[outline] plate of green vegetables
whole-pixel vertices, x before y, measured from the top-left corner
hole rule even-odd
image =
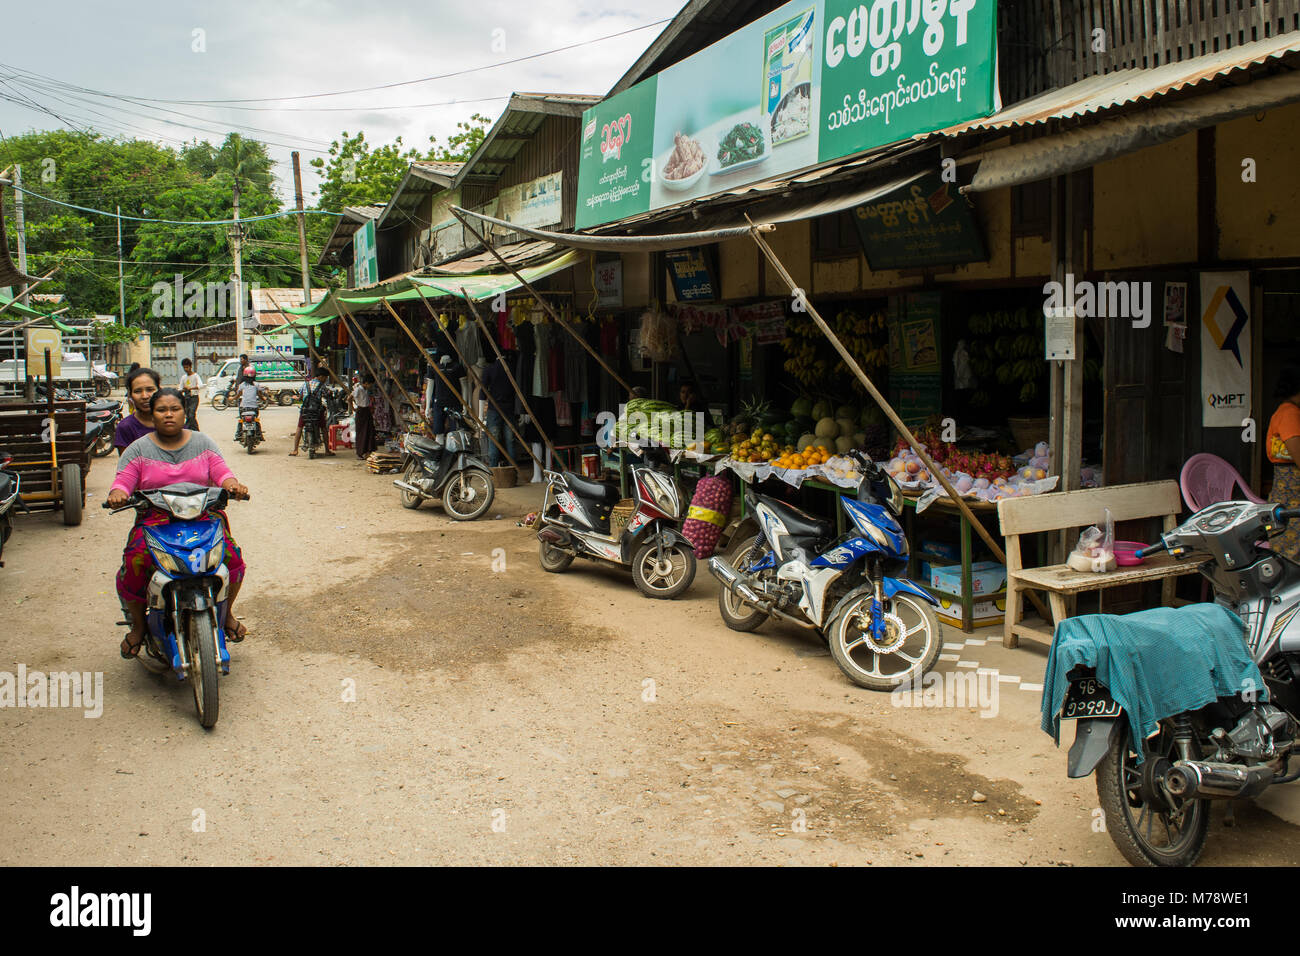
[[[710,175],[722,175],[757,164],[767,159],[770,153],[768,135],[762,126],[752,122],[739,122],[729,129],[720,140],[714,156],[710,171]]]

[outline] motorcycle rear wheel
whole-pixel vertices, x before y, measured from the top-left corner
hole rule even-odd
[[[1154,802],[1148,804],[1153,782],[1149,778],[1154,769],[1153,761],[1179,759],[1170,721],[1162,721],[1158,735],[1143,742],[1145,761],[1137,765],[1127,717],[1120,717],[1122,725],[1096,772],[1097,791],[1107,831],[1123,856],[1132,866],[1192,866],[1204,849],[1209,827],[1209,801],[1204,799],[1187,800],[1164,812],[1156,811]]]
[[[876,691],[891,691],[905,683],[919,681],[937,662],[942,643],[941,631],[937,617],[927,603],[900,592],[887,602],[891,613],[902,622],[903,637],[893,650],[877,651],[868,644],[866,635],[858,622],[864,605],[870,605],[872,594],[865,588],[857,599],[845,603],[826,627],[825,636],[833,658],[846,677],[859,686]],[[887,673],[881,669],[882,662],[893,659],[905,662],[907,667]],[[921,634],[920,647],[913,653],[907,653],[909,639],[915,634]]]
[[[218,684],[215,637],[215,632],[209,612],[191,613],[186,616],[184,624],[187,656],[190,664],[187,676],[191,682],[199,722],[206,729],[212,728],[217,722],[219,711]]]
[[[113,442],[115,435],[115,431],[106,428],[100,434],[92,451],[94,457],[104,457],[111,453],[114,447]]]
[[[399,488],[400,499],[403,507],[413,510],[420,507],[424,499],[421,495]],[[415,485],[416,481],[420,474],[421,469],[417,462],[411,460],[401,479],[409,484]]]
[[[484,514],[490,507],[493,501],[495,492],[493,479],[490,474],[471,468],[452,476],[444,488],[442,501],[445,512],[455,520],[462,521],[474,520]]]
[[[574,555],[544,541],[539,541],[539,563],[543,570],[552,573],[560,573],[568,569],[574,560]]]
[[[654,599],[674,599],[690,588],[696,572],[696,561],[693,549],[688,545],[677,541],[665,547],[665,563],[669,566],[665,569],[658,567],[658,546],[651,541],[638,549],[633,557],[632,568],[634,583],[644,596]]]
[[[730,592],[726,585],[720,583],[718,595],[719,610],[724,623],[731,629],[747,633],[756,629],[768,619],[768,614],[750,605]],[[761,537],[756,537],[743,543],[729,555],[728,560],[733,568],[740,571],[747,566],[761,542]]]
[[[278,404],[282,407],[287,407],[292,405],[294,401],[294,397],[291,391],[286,389],[279,392],[278,397]]]
[[[216,410],[221,410],[227,408],[227,403],[226,394],[223,392],[218,392],[211,397],[210,402],[211,406]]]

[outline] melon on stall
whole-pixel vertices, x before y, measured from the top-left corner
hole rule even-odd
[[[811,411],[812,418],[819,421],[824,418],[832,417],[834,411],[834,407],[829,401],[821,400],[814,405]]]
[[[809,446],[816,446],[819,440],[815,434],[809,433],[801,435],[796,444],[797,449],[801,451]]]
[[[843,436],[852,436],[857,429],[856,422],[850,417],[841,417],[836,419],[835,423],[838,429],[837,434]]]
[[[854,448],[854,442],[851,437],[843,436],[835,438],[836,451],[840,454],[844,454],[850,451]]]
[[[828,417],[822,417],[817,423],[815,430],[816,435],[820,438],[831,439],[835,438],[839,433],[839,427],[833,418]]]
[[[800,418],[811,416],[813,405],[812,400],[805,396],[797,398],[791,407],[791,417]]]
[[[854,447],[861,449],[865,449],[866,443],[866,433],[859,431],[854,434],[853,437]]]
[[[846,405],[838,408],[835,413],[836,419],[844,419],[857,420],[861,411],[857,407],[850,405]]]

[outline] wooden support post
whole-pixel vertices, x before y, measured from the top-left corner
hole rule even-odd
[[[783,264],[760,234],[760,230],[745,216],[751,227],[750,234],[766,258],[773,266],[792,292],[799,296],[808,313],[884,413],[947,493],[954,503],[999,561],[1005,565],[1008,560],[1002,548],[984,526],[948,480],[933,462],[907,426],[898,416],[858,363],[800,289]],[[1047,611],[1035,594],[1026,591],[1026,596],[1047,619]]]
[[[37,279],[37,280],[26,287],[28,294],[37,285],[46,281],[53,277],[58,270],[57,267],[44,276]],[[0,313],[2,313],[10,308],[14,304],[19,302],[18,296],[11,300],[0,307]]]
[[[391,305],[385,297],[380,299],[398,324],[408,336],[419,352],[423,355],[427,352]],[[474,384],[478,388],[482,388],[481,382],[476,373],[469,365],[453,341],[452,346]],[[484,432],[501,453],[505,456],[511,467],[517,469],[518,465],[506,450],[503,444],[484,427]],[[444,380],[449,381],[444,375]]]
[[[472,315],[490,344],[497,358],[503,362],[507,377],[544,444],[554,460],[558,460],[558,454],[553,444],[543,429],[526,396],[503,357],[485,322],[477,310],[466,289],[462,286],[461,291]],[[433,308],[422,298],[431,314]],[[537,463],[544,466],[542,462]]]
[[[348,323],[350,331],[357,336],[368,346],[388,375],[392,379],[407,402],[413,406],[422,421],[431,429],[431,425],[424,411],[423,404],[415,401],[373,343],[361,328],[359,322],[348,312],[341,299],[336,297],[336,303],[340,309],[340,313]]]
[[[312,328],[303,326],[301,330],[305,333],[302,337],[316,366],[325,368],[332,378],[343,388],[348,389],[347,383],[343,382],[317,352],[311,344]],[[275,307],[282,315],[286,314],[272,295],[268,293],[268,297]],[[290,322],[284,327],[295,328],[294,324]],[[255,332],[265,338],[267,336]]]
[[[563,320],[550,304],[525,280],[515,268],[500,255],[486,238],[481,234],[453,207],[451,211],[461,222],[487,249],[543,307],[555,322],[563,328],[593,357],[602,368],[630,394],[633,387],[607,364],[602,356],[597,352]]]

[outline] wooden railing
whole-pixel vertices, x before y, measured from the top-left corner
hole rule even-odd
[[[1052,88],[1064,86],[1089,76],[1130,68],[1145,69],[1193,58],[1281,34],[1300,31],[1300,0],[1002,0],[999,4],[1000,85],[1004,104],[1010,104]]]

